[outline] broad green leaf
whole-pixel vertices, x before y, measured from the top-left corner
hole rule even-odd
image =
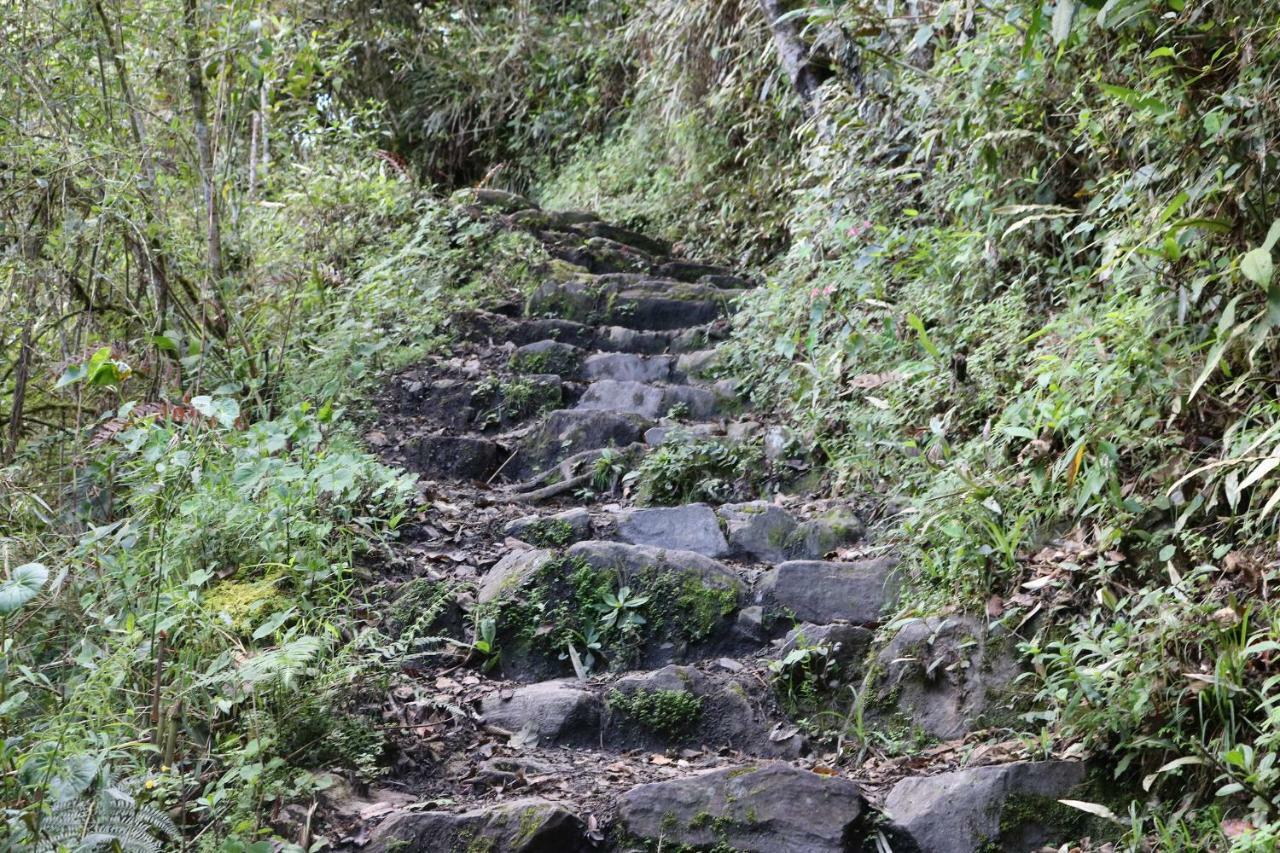
[[[37,563],[29,563],[16,568],[9,578],[0,583],[0,615],[8,615],[14,613],[37,596],[48,580],[48,570],[44,565]]]
[[[1270,250],[1260,247],[1250,251],[1243,256],[1240,263],[1240,268],[1243,275],[1251,281],[1263,288],[1269,287],[1274,271]]]
[[[1270,252],[1280,239],[1280,218],[1272,223],[1267,235],[1260,248]]]
[[[1060,45],[1069,37],[1075,12],[1075,0],[1057,0],[1053,14],[1051,30],[1054,43]]]

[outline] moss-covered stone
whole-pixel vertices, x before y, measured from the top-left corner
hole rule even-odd
[[[610,694],[609,703],[611,707],[649,729],[664,736],[674,738],[689,731],[697,725],[702,713],[703,702],[702,697],[680,690],[638,690],[628,694],[615,690]]]

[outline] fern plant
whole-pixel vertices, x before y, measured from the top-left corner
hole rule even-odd
[[[179,829],[166,813],[152,805],[138,802],[119,786],[115,779],[103,777],[93,793],[78,797],[52,801],[50,810],[41,822],[32,848],[39,853],[51,853],[68,850],[86,853],[93,851],[122,851],[126,853],[159,853],[180,836]]]

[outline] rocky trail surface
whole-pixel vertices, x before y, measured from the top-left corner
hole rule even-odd
[[[1027,851],[1081,837],[1087,815],[1058,804],[1060,798],[1088,799],[1084,764],[1033,756],[1000,728],[1013,710],[1018,665],[1011,639],[989,632],[985,621],[954,614],[884,623],[899,607],[903,581],[891,546],[876,541],[877,500],[813,497],[820,480],[783,430],[751,416],[729,380],[716,380],[716,343],[725,337],[737,297],[755,285],[750,276],[678,258],[669,245],[577,212],[548,212],[505,192],[477,190],[463,213],[473,221],[534,234],[554,258],[531,298],[464,317],[462,341],[451,351],[391,378],[367,438],[388,460],[423,475],[423,501],[391,564],[380,568],[383,599],[369,616],[397,639],[386,655],[398,673],[377,708],[394,745],[393,769],[370,785],[334,784],[307,825],[339,849],[414,851],[740,850],[745,851]],[[627,474],[663,452],[713,471],[726,502],[643,506],[634,494],[680,495],[656,465],[643,485]]]

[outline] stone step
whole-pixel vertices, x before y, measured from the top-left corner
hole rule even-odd
[[[599,411],[633,414],[652,420],[673,415],[673,411],[680,413],[684,419],[705,420],[727,410],[734,400],[712,389],[682,385],[654,385],[631,381],[601,380],[592,383],[578,401],[576,410]]]
[[[818,773],[777,762],[718,769],[707,773],[638,786],[622,795],[619,805],[619,824],[628,835],[667,848],[708,850],[713,848],[758,853],[841,853],[858,849],[871,837],[868,808],[859,785],[847,779]]]
[[[522,480],[547,470],[571,456],[586,451],[612,447],[623,448],[640,441],[646,430],[652,426],[652,421],[638,414],[588,408],[552,411],[527,435],[520,440],[514,457],[503,471],[504,477],[511,480]]]
[[[613,514],[612,521],[618,539],[629,544],[670,548],[691,551],[713,558],[722,558],[730,555],[730,548],[720,527],[716,512],[708,505],[700,503],[677,507],[662,507],[624,510]]]
[[[496,472],[506,457],[502,447],[495,441],[471,436],[431,435],[420,437],[412,441],[405,450],[406,467],[431,479],[486,481]]]
[[[667,382],[672,379],[677,357],[666,355],[645,355],[630,353],[597,353],[582,360],[580,376],[589,381],[607,380],[646,383]]]
[[[721,290],[700,285],[678,283],[670,284],[642,280],[631,284],[620,281],[573,280],[546,282],[529,298],[529,313],[583,322],[613,325],[639,330],[668,331],[703,325],[731,313],[730,300],[739,292]]]
[[[790,616],[796,620],[823,624],[841,621],[864,625],[879,624],[887,610],[896,603],[901,580],[894,557],[850,562],[836,562],[809,560],[784,562],[761,577],[756,589],[757,602],[780,617]]]
[[[475,806],[460,813],[436,810],[426,811],[403,810],[394,812],[382,820],[365,844],[358,845],[366,853],[466,853],[470,851],[492,851],[504,853],[575,853],[592,849],[583,821],[563,805],[536,797],[524,797]]]
[[[728,748],[754,757],[793,758],[808,752],[808,740],[784,720],[771,718],[763,712],[762,686],[750,676],[707,674],[691,666],[669,665],[658,670],[627,673],[616,679],[593,678],[586,681],[564,678],[501,689],[482,700],[480,711],[484,724],[518,735],[523,743],[540,747],[589,745],[613,754],[634,750],[667,751],[685,747],[701,747],[713,752]]]

